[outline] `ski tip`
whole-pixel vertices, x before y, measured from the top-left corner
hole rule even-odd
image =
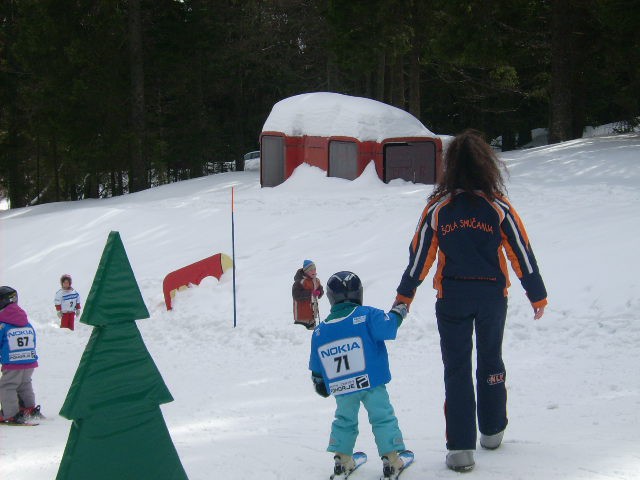
[[[353,453],[353,458],[356,459],[362,459],[366,460],[367,458],[367,454],[363,452],[359,451]]]
[[[410,463],[413,462],[415,457],[413,452],[409,450],[404,450],[402,451],[398,451],[398,455],[406,465]]]

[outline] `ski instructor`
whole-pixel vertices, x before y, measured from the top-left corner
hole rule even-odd
[[[502,357],[502,342],[507,310],[507,289],[510,285],[505,258],[506,254],[531,303],[536,321],[542,317],[547,303],[547,293],[522,221],[505,195],[505,188],[501,170],[505,167],[478,131],[468,130],[455,137],[448,147],[443,159],[443,173],[429,198],[410,245],[409,261],[398,287],[395,304],[411,304],[417,289],[427,275],[437,257],[438,262],[432,286],[437,290],[436,313],[444,370],[447,467],[455,471],[468,471],[474,468],[474,451],[476,447],[476,406],[472,370],[473,331],[475,326],[477,361],[476,377],[477,389],[477,414],[481,447],[494,450],[500,446],[507,423],[505,382],[506,372]]]

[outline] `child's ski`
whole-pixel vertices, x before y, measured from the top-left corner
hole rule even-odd
[[[383,467],[383,475],[379,480],[395,480],[399,478],[402,472],[406,470],[414,461],[414,453],[409,450],[405,450],[398,453],[399,456],[403,461],[404,466],[400,469],[398,471],[394,471],[387,462],[384,462]]]
[[[31,422],[20,422],[0,421],[0,426],[4,425],[5,426],[30,427],[39,425],[39,423]]]
[[[352,473],[367,461],[367,455],[363,452],[355,452],[352,457],[355,463],[355,467],[351,470],[345,471],[341,466],[337,465],[334,468],[334,474],[330,475],[330,480],[344,480],[348,478]]]

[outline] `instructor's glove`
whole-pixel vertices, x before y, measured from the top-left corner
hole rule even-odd
[[[327,392],[325,384],[322,376],[318,375],[316,372],[312,372],[312,379],[316,393],[324,398],[325,398],[329,397],[329,393]]]
[[[394,307],[399,304],[405,304],[407,307],[408,312],[410,310],[410,306],[413,300],[413,295],[416,295],[415,294],[415,289],[413,290],[413,294],[411,297],[405,296],[406,295],[397,294],[395,299],[392,305],[392,307]]]
[[[407,305],[402,303],[398,303],[389,311],[395,313],[398,315],[403,319],[407,316],[408,310],[408,309]]]

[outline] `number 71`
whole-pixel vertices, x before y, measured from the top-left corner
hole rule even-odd
[[[349,362],[348,359],[348,355],[344,355],[339,357],[334,358],[334,362],[337,362],[337,366],[336,373],[340,373],[343,363],[344,363],[345,370],[350,370]]]

